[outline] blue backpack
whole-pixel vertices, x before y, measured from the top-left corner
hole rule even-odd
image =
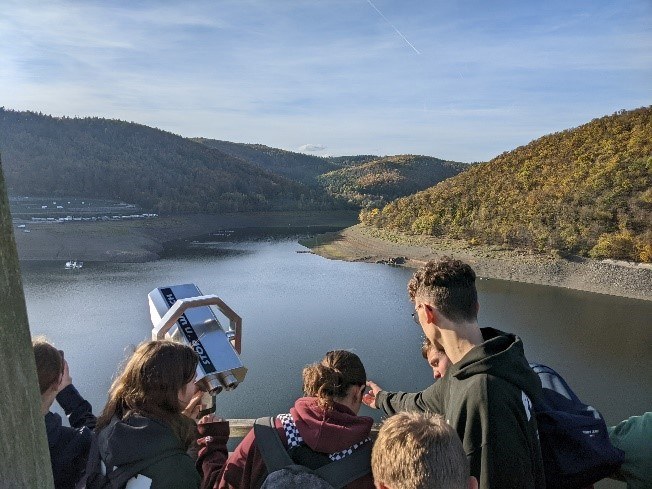
[[[542,399],[532,401],[537,421],[547,489],[577,489],[589,486],[598,481],[613,474],[624,461],[624,452],[614,447],[610,441],[605,420],[596,409],[583,403],[571,389],[561,376],[551,368],[540,364],[529,364],[541,380],[543,391]]]

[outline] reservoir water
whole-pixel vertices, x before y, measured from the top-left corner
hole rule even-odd
[[[409,316],[414,310],[407,298],[406,285],[412,271],[383,265],[332,261],[309,253],[292,238],[196,242],[192,247],[156,262],[133,264],[86,263],[82,270],[64,270],[63,264],[22,264],[24,287],[32,335],[44,334],[66,353],[75,385],[99,412],[103,406],[110,383],[120,363],[140,341],[147,340],[152,332],[146,294],[156,287],[193,282],[206,294],[217,294],[243,318],[242,361],[250,369],[245,380],[236,390],[218,395],[218,414],[228,418],[250,418],[284,412],[301,393],[301,369],[307,364],[318,360],[329,350],[342,348],[355,351],[363,360],[369,377],[388,390],[420,391],[432,382],[431,370],[420,355],[421,332]],[[601,411],[609,424],[652,409],[652,302],[574,291],[565,289],[493,280],[479,280],[480,324],[515,333],[523,339],[528,359],[553,366],[565,378],[581,398]],[[380,419],[377,412],[364,407],[362,413]]]

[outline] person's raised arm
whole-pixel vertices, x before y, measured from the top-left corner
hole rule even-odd
[[[64,368],[62,377],[58,387],[58,391],[56,400],[63,409],[68,418],[71,427],[76,428],[86,427],[93,429],[96,423],[96,418],[92,411],[92,407],[90,403],[84,399],[74,386],[70,375],[68,362],[64,359]]]
[[[415,393],[393,392],[388,392],[383,389],[372,381],[368,381],[367,385],[371,388],[363,397],[364,404],[375,409],[379,409],[389,416],[401,411],[413,411],[439,413],[443,413],[443,390],[444,381],[439,381],[429,387],[423,391]]]
[[[224,466],[228,457],[227,443],[230,435],[229,422],[212,415],[206,415],[198,422],[197,426],[199,435],[198,444],[200,448],[198,458],[196,464],[198,470],[202,475],[201,489],[212,489],[218,487]]]

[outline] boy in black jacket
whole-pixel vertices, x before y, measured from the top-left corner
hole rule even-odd
[[[389,415],[408,410],[443,414],[462,440],[471,468],[471,475],[477,478],[481,489],[495,488],[506,489],[544,489],[545,481],[536,424],[531,401],[542,395],[541,382],[525,360],[521,338],[490,328],[480,329],[477,320],[478,305],[474,270],[462,261],[446,258],[438,261],[432,261],[416,272],[408,285],[409,298],[415,305],[414,317],[431,343],[442,345],[452,364],[442,379],[420,393],[385,392],[373,382],[367,382],[371,390],[363,400],[368,406],[381,409]]]
[[[56,489],[73,489],[83,475],[92,437],[92,430],[95,426],[96,419],[92,412],[91,405],[83,398],[72,384],[67,363],[63,357],[63,353],[55,348],[41,337],[33,341],[33,346],[41,395],[41,409],[44,416],[55,486]],[[55,399],[64,410],[72,427],[63,426],[61,416],[49,410]]]

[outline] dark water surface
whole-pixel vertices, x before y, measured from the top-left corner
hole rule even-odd
[[[195,244],[192,251],[179,253],[156,262],[137,264],[86,263],[82,270],[66,271],[61,263],[47,265],[23,264],[23,280],[32,335],[44,334],[66,353],[75,385],[99,413],[105,401],[107,391],[120,362],[141,342],[152,335],[146,294],[156,287],[193,282],[206,294],[217,294],[243,318],[243,363],[250,369],[246,379],[236,390],[218,395],[218,413],[226,418],[253,418],[285,411],[301,393],[301,369],[307,364],[319,360],[328,349],[352,349],[363,359],[369,377],[388,390],[421,390],[432,382],[431,371],[420,355],[421,332],[409,316],[414,309],[407,298],[406,285],[412,271],[381,265],[332,261],[310,254],[292,238],[237,242],[220,242],[218,237],[211,243]],[[529,360],[548,364],[560,372],[583,400],[601,411],[609,424],[652,409],[652,302],[532,285],[493,280],[479,280],[480,324],[513,332],[522,337]],[[379,418],[376,413],[363,406],[363,413]]]

